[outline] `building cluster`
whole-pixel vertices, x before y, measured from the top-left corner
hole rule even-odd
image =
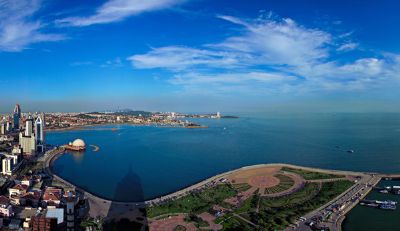
[[[82,193],[76,192],[72,186],[53,182],[54,178],[45,168],[48,158],[61,150],[72,150],[79,151],[84,150],[86,146],[83,140],[78,139],[62,147],[56,148],[46,145],[45,130],[53,129],[66,129],[89,125],[124,123],[142,125],[171,126],[196,126],[191,122],[182,120],[182,118],[221,118],[220,113],[204,115],[191,115],[172,112],[163,112],[152,113],[146,112],[88,113],[34,113],[23,113],[18,103],[12,113],[0,117],[0,223],[0,229],[11,230],[30,230],[37,231],[42,230],[46,231],[59,230],[73,231],[82,229],[79,224],[86,217],[89,208],[87,201],[83,197]],[[90,225],[85,228],[89,230],[94,227]]]
[[[178,117],[173,116],[162,113],[153,113],[144,115],[140,114],[134,115],[130,115],[107,113],[50,113],[46,115],[46,128],[50,130],[65,129],[71,129],[79,127],[91,125],[112,124],[119,124],[126,123],[140,125],[157,125],[184,126],[185,122],[177,119]]]
[[[43,153],[45,150],[45,133],[44,129],[45,125],[45,117],[43,113],[38,113],[32,114],[28,113],[22,114],[20,105],[17,104],[12,114],[3,116],[0,122],[0,148],[1,150],[0,155],[1,173],[5,175],[12,175],[13,172],[17,170],[24,158],[35,158],[37,154]]]
[[[173,126],[179,126],[183,127],[188,125],[189,122],[181,119],[188,118],[210,118],[217,119],[221,118],[221,114],[218,112],[214,114],[185,114],[174,112],[143,112],[143,114],[139,113],[119,113],[117,112],[113,113],[109,112],[105,113],[97,112],[91,113],[50,113],[46,114],[46,127],[48,130],[69,129],[90,125],[111,124],[125,123],[139,125]]]
[[[79,225],[76,221],[79,217],[83,217],[87,212],[87,206],[85,200],[72,188],[58,187],[54,187],[52,177],[41,167],[37,169],[31,167],[37,164],[47,155],[46,151],[51,152],[54,150],[48,150],[45,141],[45,126],[47,125],[44,113],[22,113],[20,105],[17,104],[12,114],[2,116],[0,122],[0,162],[1,166],[0,187],[0,230],[26,230],[41,231],[64,230],[69,231],[78,230]]]
[[[83,217],[86,213],[86,206],[79,206],[80,199],[74,191],[65,190],[58,187],[44,186],[44,180],[41,175],[25,175],[21,176],[16,176],[13,180],[12,185],[8,189],[8,196],[4,195],[0,195],[0,225],[9,228],[7,229],[42,231],[64,230],[71,231],[76,230],[76,217],[80,216]]]

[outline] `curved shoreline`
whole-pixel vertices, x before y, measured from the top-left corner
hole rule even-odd
[[[178,198],[183,196],[187,194],[191,191],[200,188],[213,181],[219,180],[219,179],[236,172],[247,169],[251,169],[265,167],[286,167],[299,169],[317,172],[334,174],[349,175],[354,175],[365,174],[365,172],[360,172],[337,170],[323,169],[317,168],[307,167],[290,164],[280,163],[275,163],[261,164],[246,166],[238,168],[215,175],[188,186],[185,186],[178,190],[173,192],[169,192],[163,195],[154,198],[141,201],[120,201],[102,196],[76,185],[61,177],[52,171],[52,166],[53,162],[57,160],[61,155],[65,154],[65,151],[52,155],[48,161],[47,160],[45,166],[50,174],[67,185],[68,185],[81,191],[96,197],[99,199],[111,202],[121,203],[128,204],[141,204],[139,203],[150,204],[155,203],[172,198]],[[395,174],[383,174],[371,172],[366,174],[373,174],[390,176]]]
[[[367,174],[374,175],[380,179],[388,177],[395,178],[400,178],[400,174],[388,174],[369,172],[360,172],[337,170],[314,168],[282,163],[274,163],[251,165],[238,168],[218,174],[183,188],[174,192],[167,193],[161,196],[155,198],[142,201],[120,201],[112,199],[99,195],[72,183],[56,174],[52,170],[52,163],[65,153],[65,149],[52,154],[45,159],[45,169],[48,174],[64,184],[72,188],[81,193],[88,200],[92,207],[89,212],[92,217],[101,216],[111,220],[117,214],[111,215],[109,213],[109,209],[111,205],[116,206],[128,213],[132,208],[146,208],[153,205],[162,203],[169,200],[179,198],[189,194],[194,191],[208,187],[210,183],[219,181],[227,176],[243,170],[253,169],[267,167],[286,167],[309,171],[332,174],[358,176]],[[346,219],[346,215],[356,204],[347,209],[335,222],[336,230],[342,231],[342,222]],[[337,199],[351,189],[351,187],[336,198],[333,201]],[[127,207],[131,209],[126,211]],[[371,190],[370,188],[366,194]],[[327,206],[325,205],[320,208]],[[331,200],[328,204],[332,202]]]

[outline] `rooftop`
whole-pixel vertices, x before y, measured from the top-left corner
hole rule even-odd
[[[64,222],[64,209],[60,208],[52,208],[48,209],[46,214],[46,218],[57,218],[57,223],[60,224]]]

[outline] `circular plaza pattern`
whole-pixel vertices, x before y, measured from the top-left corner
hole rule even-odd
[[[259,176],[255,176],[249,179],[248,184],[251,186],[259,188],[268,188],[273,187],[279,184],[280,182],[280,180],[274,176],[270,175],[261,175]]]
[[[228,178],[233,185],[243,186],[244,185],[248,185],[246,190],[238,194],[245,197],[254,194],[252,193],[257,193],[262,196],[277,197],[285,195],[293,192],[303,187],[305,183],[304,178],[299,175],[294,173],[281,171],[281,167],[264,167],[260,168],[254,168],[241,170],[235,173],[231,174]]]

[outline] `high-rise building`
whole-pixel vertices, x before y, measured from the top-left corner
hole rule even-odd
[[[39,130],[37,130],[36,121],[35,122],[35,128],[33,127],[34,121],[32,117],[33,116],[29,116],[25,123],[25,132],[20,132],[19,137],[19,144],[22,149],[23,153],[26,155],[33,155],[38,151],[37,148],[37,141],[36,134],[33,133],[34,128],[36,133],[37,132],[42,136],[43,139],[43,134],[40,129],[44,130],[43,129],[43,128],[39,126]],[[42,152],[43,148],[42,144],[39,152]],[[41,120],[37,121],[40,122]]]
[[[15,171],[20,166],[21,162],[21,155],[18,153],[0,153],[1,162],[1,173],[4,175],[12,175],[13,171]]]
[[[20,118],[17,114],[13,114],[12,126],[14,130],[15,128],[15,130],[19,129],[19,122]]]
[[[66,215],[67,231],[74,231],[75,227],[75,221],[74,223],[75,217],[74,213],[75,209],[75,199],[72,194],[72,192],[68,192],[68,194],[66,200],[66,206],[67,212],[66,210]]]
[[[44,131],[45,117],[43,113],[41,114],[39,114],[35,121],[34,127],[35,137],[35,141],[37,146],[37,150],[38,152],[42,152],[44,151],[45,143],[45,133]]]
[[[20,132],[19,135],[19,144],[22,149],[24,154],[29,155],[34,155],[36,152],[36,146],[35,135],[33,134],[30,136],[25,136],[24,133]]]
[[[31,116],[29,116],[25,123],[25,136],[28,137],[32,136],[33,130],[33,120]]]
[[[6,128],[7,132],[10,132],[12,129],[12,125],[10,121],[7,121],[6,124]]]
[[[7,157],[7,158],[2,159],[2,174],[7,175],[12,175],[12,170],[13,162],[12,158]]]
[[[21,116],[21,109],[19,104],[16,104],[15,108],[14,109],[14,114],[17,114],[20,118]]]
[[[7,134],[8,130],[7,132],[7,125],[4,121],[2,124],[1,122],[0,129],[0,134],[3,135]]]
[[[15,109],[14,107],[13,120],[13,129],[19,129],[19,127],[21,116],[21,109],[19,104],[16,104]]]

